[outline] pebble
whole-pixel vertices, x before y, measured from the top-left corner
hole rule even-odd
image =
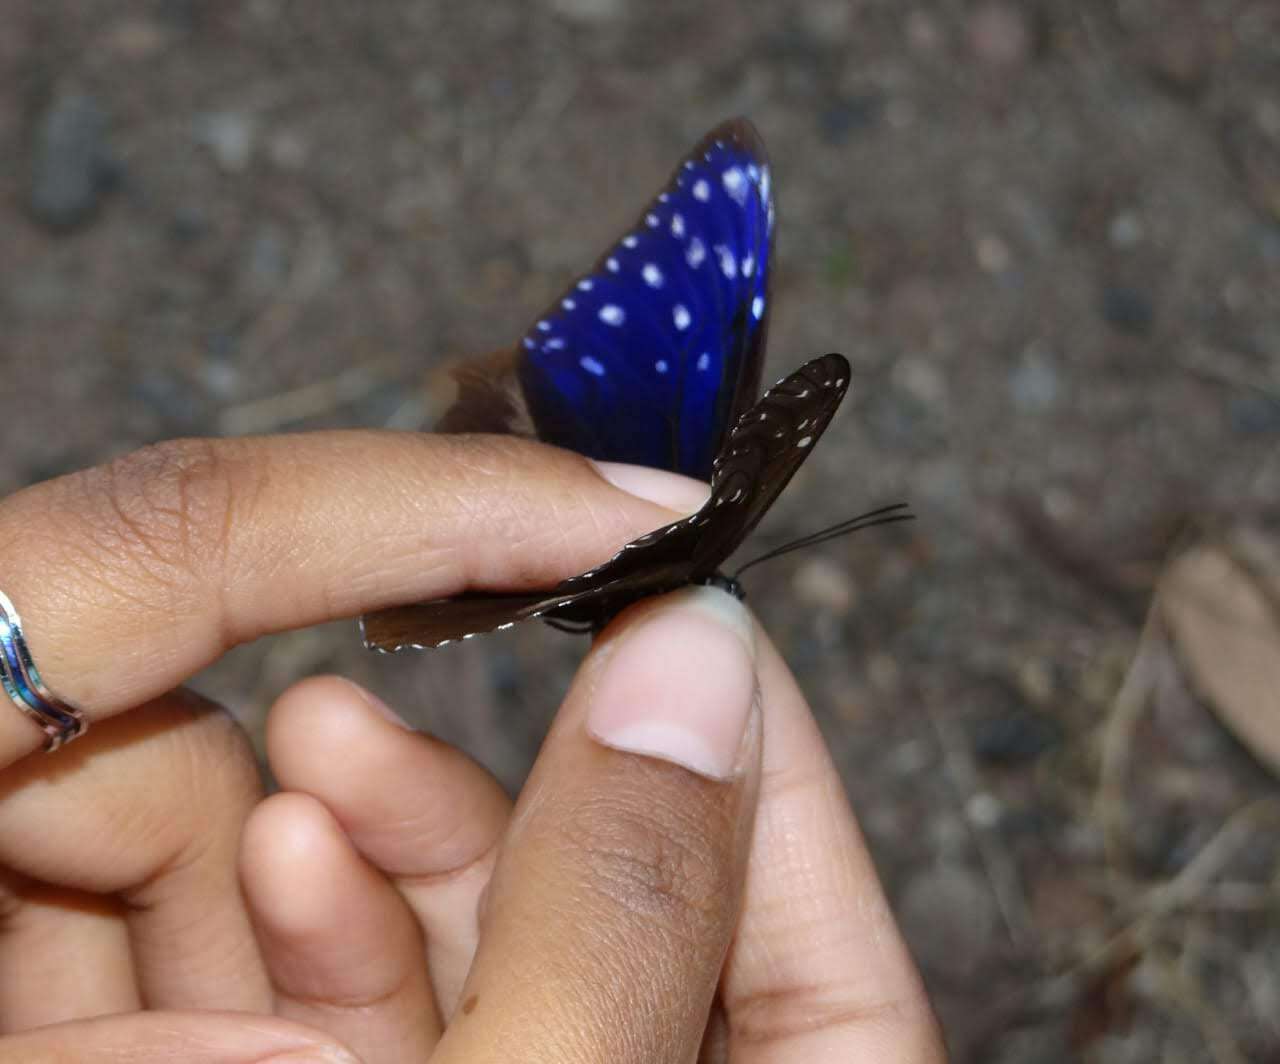
[[[934,362],[920,357],[904,356],[895,363],[891,371],[893,381],[898,388],[925,407],[940,408],[945,404],[948,396],[948,388],[945,376]]]
[[[586,25],[601,25],[618,20],[627,13],[627,0],[552,0],[551,7],[553,12],[568,21]]]
[[[105,46],[119,58],[129,62],[138,62],[152,58],[168,45],[168,35],[164,27],[157,23],[143,18],[126,18],[114,26],[106,35]]]
[[[1037,413],[1050,409],[1056,405],[1061,391],[1059,376],[1048,356],[1034,347],[1026,352],[1010,373],[1008,386],[1010,398],[1017,409],[1022,413]]]
[[[1135,211],[1122,211],[1113,217],[1108,226],[1108,239],[1112,246],[1124,250],[1130,249],[1138,244],[1145,238],[1145,228],[1141,218]]]
[[[998,236],[991,234],[983,234],[976,239],[974,246],[975,259],[982,270],[988,273],[1001,273],[1008,269],[1012,262],[1012,253],[1007,243]]]
[[[915,9],[908,14],[905,27],[907,42],[912,51],[922,54],[931,54],[939,52],[945,45],[945,36],[937,20],[930,14],[920,9]]]
[[[1280,400],[1267,394],[1250,392],[1237,395],[1230,399],[1228,405],[1228,420],[1233,431],[1239,434],[1248,435],[1280,432]]]
[[[970,729],[970,742],[974,755],[979,761],[987,764],[1011,766],[1034,761],[1061,741],[1062,731],[1056,720],[1044,714],[1023,708],[1012,708],[977,721]]]
[[[203,115],[197,122],[196,136],[198,141],[209,149],[218,165],[225,173],[238,174],[245,171],[252,159],[255,139],[255,123],[250,116],[240,112],[228,111]]]
[[[110,155],[106,116],[94,98],[81,93],[68,93],[55,98],[38,121],[33,152],[28,202],[32,217],[53,231],[69,230],[88,221],[99,207],[103,197],[114,183],[118,168]]]
[[[1022,65],[1030,58],[1034,45],[1034,34],[1026,13],[1013,4],[988,1],[974,8],[968,19],[967,34],[970,47],[975,57],[991,67],[1008,68]]]
[[[1101,312],[1104,319],[1119,331],[1138,336],[1149,335],[1154,324],[1155,310],[1150,300],[1142,291],[1126,286],[1110,286],[1102,293]]]
[[[805,604],[831,612],[839,616],[847,615],[853,607],[857,598],[856,587],[844,568],[828,558],[814,557],[802,563],[792,578],[793,589],[798,599]]]
[[[930,869],[911,878],[897,907],[904,932],[917,959],[926,970],[959,979],[974,976],[992,954],[995,945],[998,917],[990,890],[976,875],[962,865],[948,865]]]

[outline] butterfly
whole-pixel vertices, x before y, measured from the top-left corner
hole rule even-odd
[[[470,595],[372,612],[361,619],[365,644],[380,651],[433,647],[540,616],[567,630],[595,631],[631,602],[693,583],[714,583],[740,595],[736,581],[718,572],[792,477],[830,420],[849,386],[850,366],[839,353],[816,357],[773,387],[756,403],[768,321],[775,212],[770,168],[760,136],[744,118],[718,125],[686,156],[634,225],[539,317],[514,350],[476,361],[457,372],[459,397],[438,426],[441,431],[519,433],[596,458],[664,468],[711,481],[711,496],[698,512],[629,543],[605,563],[542,592]]]

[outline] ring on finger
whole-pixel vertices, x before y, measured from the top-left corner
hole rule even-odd
[[[85,732],[88,724],[81,711],[55,696],[44,683],[31,657],[22,629],[20,617],[12,601],[0,591],[0,682],[12,703],[36,723],[46,735],[45,750],[51,752]]]

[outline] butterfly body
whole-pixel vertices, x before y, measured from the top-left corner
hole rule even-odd
[[[565,626],[595,629],[635,601],[691,584],[712,584],[742,594],[734,580],[720,572],[720,567],[748,535],[797,470],[833,416],[848,387],[851,367],[840,354],[828,354],[810,361],[770,389],[762,399],[737,420],[713,466],[710,498],[698,512],[627,543],[609,560],[546,591],[512,595],[470,594],[434,602],[376,611],[361,621],[366,645],[381,650],[433,647],[504,627],[532,617],[542,617]]]
[[[698,512],[628,543],[606,562],[546,590],[512,594],[475,594],[372,612],[361,620],[366,646],[383,651],[436,646],[538,617],[570,630],[597,630],[634,601],[692,584],[712,584],[741,596],[741,587],[720,569],[772,504],[827,425],[849,386],[850,366],[840,354],[826,354],[805,364],[756,401],[768,324],[775,215],[770,170],[762,142],[752,126],[740,118],[713,129],[685,158],[636,223],[538,318],[514,350],[475,361],[458,372],[459,396],[438,427],[441,431],[517,433],[600,459],[667,469],[711,481],[711,497]]]

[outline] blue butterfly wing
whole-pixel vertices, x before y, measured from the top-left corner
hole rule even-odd
[[[770,168],[760,138],[748,122],[738,119],[716,128],[689,154],[633,227],[544,313],[520,342],[519,383],[538,438],[594,458],[648,465],[709,480],[714,460],[733,422],[756,400],[769,312],[770,253],[774,226]]]

